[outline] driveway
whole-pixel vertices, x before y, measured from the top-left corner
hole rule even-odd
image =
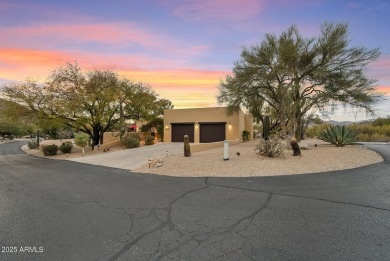
[[[159,143],[152,146],[145,146],[134,149],[130,149],[91,156],[89,157],[68,159],[72,161],[96,165],[117,168],[131,170],[135,169],[144,164],[148,162],[148,156],[152,159],[165,157],[168,152],[168,155],[172,155],[180,153],[183,153],[183,143]]]
[[[0,239],[1,247],[0,260],[317,260],[388,260],[390,255],[390,145],[367,145],[384,155],[385,162],[357,169],[323,173],[273,177],[241,178],[181,178],[132,173],[124,170],[60,160],[52,160],[25,155],[20,150],[20,141],[0,145]]]

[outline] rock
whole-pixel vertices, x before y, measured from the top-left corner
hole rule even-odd
[[[307,143],[303,142],[300,142],[298,143],[301,150],[309,150],[309,145]]]
[[[151,167],[155,168],[160,167],[164,165],[164,161],[161,159],[155,159],[151,161]]]

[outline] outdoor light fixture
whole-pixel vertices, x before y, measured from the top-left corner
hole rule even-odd
[[[195,124],[195,125],[197,128],[199,124],[198,123],[197,121]]]
[[[165,128],[165,129],[169,129],[169,127],[166,123]]]
[[[233,125],[230,123],[228,123],[228,126],[231,127]]]

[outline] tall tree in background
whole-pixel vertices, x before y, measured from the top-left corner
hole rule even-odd
[[[253,113],[256,119],[266,106],[270,106],[280,121],[283,137],[289,133],[295,133],[296,139],[300,140],[304,115],[314,108],[324,112],[329,104],[333,108],[340,104],[364,110],[369,113],[373,113],[373,105],[379,101],[380,95],[374,92],[374,86],[375,80],[368,78],[365,73],[368,64],[378,58],[380,54],[379,48],[370,50],[363,47],[349,47],[348,30],[348,24],[324,23],[321,27],[321,34],[314,38],[306,38],[302,37],[296,26],[292,26],[278,37],[271,34],[267,34],[261,44],[250,48],[244,48],[241,54],[241,60],[235,63],[232,76],[228,76],[220,85],[218,99],[219,103],[228,104],[228,111],[232,112],[243,106]]]
[[[6,99],[17,103],[34,115],[39,119],[46,119],[61,120],[65,122],[73,128],[88,134],[93,141],[93,145],[97,145],[103,143],[103,134],[109,129],[117,123],[129,119],[137,119],[148,116],[150,112],[150,108],[155,108],[156,104],[160,101],[155,93],[148,87],[140,83],[134,83],[128,80],[119,78],[116,73],[109,71],[102,71],[96,70],[88,72],[82,72],[77,63],[61,67],[53,71],[45,84],[39,84],[33,81],[13,83],[3,86],[3,94]]]

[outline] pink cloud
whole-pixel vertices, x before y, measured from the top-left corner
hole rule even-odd
[[[218,19],[238,21],[236,20],[245,20],[253,17],[257,15],[261,10],[264,0],[243,0],[239,1],[235,0],[199,0],[195,1],[189,0],[182,0],[178,2],[174,10],[174,14],[179,17],[191,20]],[[165,3],[169,5],[173,2],[167,0]]]
[[[377,92],[387,95],[385,96],[390,96],[390,86],[378,86],[376,87],[376,91],[379,91]]]
[[[2,28],[2,35],[0,39],[7,42],[7,39],[14,40],[20,40],[20,38],[35,38],[39,41],[42,41],[42,38],[48,40],[53,43],[62,43],[67,41],[75,43],[80,42],[97,42],[109,44],[138,44],[138,45],[150,48],[158,46],[162,42],[172,41],[164,37],[149,33],[144,30],[138,28],[135,24],[128,23],[126,24],[95,24],[73,25],[45,25],[26,27],[12,27]]]
[[[369,66],[370,70],[370,75],[376,79],[382,84],[386,83],[390,85],[390,73],[389,75],[390,69],[390,55],[388,54],[383,54],[377,61],[373,63]]]
[[[155,50],[187,56],[197,55],[209,50],[209,47],[205,45],[197,45],[187,44],[174,38],[170,37],[142,28],[134,23],[113,23],[111,24],[91,24],[69,25],[40,25],[21,27],[0,27],[1,32],[0,41],[2,46],[13,46],[24,47],[27,43],[31,46],[42,49],[56,49],[70,45],[77,45],[98,44],[107,48],[107,44],[112,52],[120,48],[141,47],[147,50]]]

